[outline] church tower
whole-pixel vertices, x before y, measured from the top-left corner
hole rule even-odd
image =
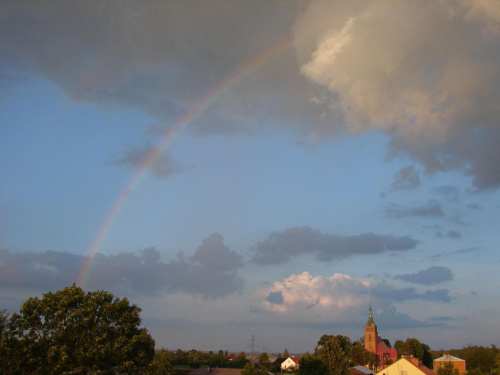
[[[366,350],[377,355],[377,338],[378,336],[377,327],[374,322],[373,318],[371,304],[370,306],[369,313],[369,317],[366,325],[365,326],[364,338],[365,350]]]

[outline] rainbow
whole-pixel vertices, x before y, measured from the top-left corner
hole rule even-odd
[[[148,171],[158,159],[170,146],[178,135],[191,124],[195,122],[205,112],[222,96],[238,82],[263,67],[290,47],[292,43],[292,38],[288,37],[283,40],[272,45],[243,65],[232,75],[225,79],[211,91],[196,105],[192,109],[182,116],[174,127],[167,132],[159,144],[149,155],[140,166],[117,198],[102,224],[89,249],[88,253],[78,274],[75,283],[79,286],[84,287],[91,274],[92,264],[94,256],[101,247],[114,222],[130,196],[138,187],[141,182]]]

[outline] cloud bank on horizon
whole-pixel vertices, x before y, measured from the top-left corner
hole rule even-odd
[[[288,328],[294,327],[306,341],[296,344],[299,351],[309,350],[323,333],[343,333],[354,339],[362,334],[368,304],[373,303],[378,323],[393,340],[416,336],[435,347],[500,342],[487,327],[500,323],[494,312],[499,306],[489,295],[498,296],[498,281],[492,272],[498,264],[496,230],[500,174],[500,4],[495,0],[443,0],[420,3],[409,1],[312,1],[226,2],[116,2],[5,1],[0,4],[0,140],[0,243],[0,308],[16,309],[26,296],[70,285],[88,260],[88,246],[126,182],[152,155],[162,151],[123,207],[93,260],[85,288],[109,290],[138,299],[160,345],[202,349],[214,334],[229,326],[220,340],[235,349],[235,341],[257,332],[277,352],[294,339]],[[205,106],[170,147],[160,151],[161,140],[202,102]]]

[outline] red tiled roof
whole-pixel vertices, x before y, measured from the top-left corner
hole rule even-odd
[[[436,375],[436,373],[432,370],[427,367],[422,363],[417,359],[419,358],[411,357],[405,357],[407,356],[401,358],[404,359],[408,361],[418,368],[420,370],[427,375]]]
[[[397,360],[397,350],[393,348],[390,349],[383,340],[380,336],[377,336],[377,352],[379,355],[384,354],[388,356],[393,360]]]

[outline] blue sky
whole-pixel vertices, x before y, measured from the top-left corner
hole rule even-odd
[[[0,307],[15,313],[26,298],[75,283],[93,244],[119,196],[129,193],[93,258],[91,272],[83,287],[88,290],[105,289],[126,297],[143,309],[142,318],[160,348],[245,351],[253,334],[259,350],[300,352],[311,351],[322,334],[344,334],[355,340],[362,336],[370,302],[382,337],[394,340],[415,337],[435,349],[498,344],[499,307],[498,244],[500,105],[500,10],[495,2],[442,1],[423,5],[408,1],[388,2],[242,2],[82,3],[6,1],[0,8]],[[175,138],[129,192],[124,192],[145,159],[196,105],[210,97],[218,86],[259,56],[287,40],[286,46],[239,78]]]

